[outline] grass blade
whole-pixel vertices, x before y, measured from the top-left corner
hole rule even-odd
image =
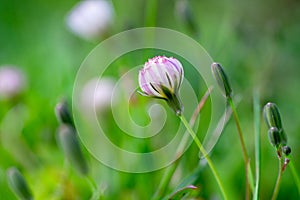
[[[261,162],[261,157],[260,130],[260,111],[261,113],[260,106],[259,93],[256,89],[254,92],[253,99],[254,118],[254,124],[255,142],[255,188],[253,198],[253,200],[258,200],[259,198],[260,176],[261,171],[261,167],[260,160]]]

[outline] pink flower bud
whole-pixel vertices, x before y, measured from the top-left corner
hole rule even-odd
[[[181,63],[177,59],[170,57],[170,58],[163,56],[158,56],[148,60],[142,69],[139,73],[139,84],[142,91],[145,96],[163,99],[166,100],[170,107],[174,110],[177,115],[181,115],[183,111],[183,107],[179,98],[178,92],[183,80],[184,74],[183,68]]]

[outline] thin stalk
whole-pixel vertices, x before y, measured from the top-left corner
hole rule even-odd
[[[245,167],[246,185],[246,199],[248,200],[250,195],[250,190],[248,172],[248,164],[250,161],[248,157],[247,153],[243,136],[242,131],[240,124],[240,122],[237,113],[236,108],[231,97],[229,97],[228,100],[228,102],[231,107],[233,114],[236,125],[238,132],[239,138],[241,143],[243,155]]]
[[[253,102],[254,106],[254,123],[255,141],[255,188],[253,198],[253,200],[258,200],[259,198],[260,177],[261,169],[261,163],[260,165],[261,159],[261,153],[260,134],[260,115],[261,111],[260,110],[260,104],[259,95],[258,91],[255,91],[254,94]]]
[[[276,200],[279,190],[281,180],[283,171],[282,168],[282,162],[281,158],[278,159],[279,161],[278,176],[277,177],[276,184],[273,192],[272,199],[272,200]]]
[[[254,192],[254,178],[252,172],[250,163],[250,159],[249,158],[247,173],[248,171],[248,181],[251,191]]]
[[[300,195],[300,180],[297,172],[295,167],[293,163],[293,159],[291,159],[289,164],[292,174],[293,177],[297,187],[299,195]]]
[[[185,126],[188,131],[192,137],[199,149],[202,154],[205,155],[205,159],[206,159],[209,166],[217,182],[222,194],[224,199],[227,199],[227,197],[226,193],[224,189],[224,187],[220,179],[219,175],[216,170],[216,169],[211,160],[208,156],[208,155],[206,151],[199,140],[194,132],[187,121],[183,115],[179,117],[180,118],[182,122]]]
[[[184,149],[185,148],[188,141],[189,135],[189,134],[190,133],[186,132],[183,137],[176,151],[176,158],[177,158],[173,164],[167,168],[159,185],[157,190],[152,199],[153,200],[157,200],[161,199],[164,194],[171,179],[174,173],[177,168],[180,161],[179,156],[183,153]],[[210,94],[213,88],[211,87],[210,87],[202,98],[195,110],[191,118],[190,123],[189,123],[191,127],[193,127],[197,117],[202,109]]]
[[[231,107],[233,114],[236,125],[238,132],[239,138],[241,143],[243,155],[244,160],[245,164],[248,162],[248,157],[246,149],[244,140],[242,130],[241,128],[239,119],[237,113],[236,108],[233,102],[232,98],[228,98],[228,102]]]

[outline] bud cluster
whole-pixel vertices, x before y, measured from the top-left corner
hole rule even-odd
[[[268,102],[264,107],[264,115],[265,121],[269,129],[268,132],[269,140],[272,145],[276,148],[278,157],[280,159],[281,159],[283,154],[284,158],[284,162],[283,171],[289,162],[288,156],[289,156],[291,152],[291,148],[287,145],[287,136],[283,128],[280,113],[278,108],[276,104],[274,103]]]

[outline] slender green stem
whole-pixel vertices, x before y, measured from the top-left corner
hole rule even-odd
[[[246,149],[244,140],[241,127],[240,124],[240,123],[237,113],[236,108],[233,102],[232,98],[228,98],[228,102],[231,107],[231,110],[232,108],[234,118],[238,132],[239,138],[241,143],[242,149],[244,160],[245,163],[249,162],[248,161],[248,157]]]
[[[189,135],[189,134],[190,133],[186,132],[183,137],[176,151],[176,159],[174,163],[170,166],[169,166],[165,172],[157,190],[152,199],[153,200],[159,200],[164,194],[171,179],[174,173],[177,168],[180,161],[179,157],[181,156],[185,148],[188,141]],[[195,123],[195,119],[194,121],[190,120]]]
[[[295,167],[293,163],[293,159],[290,159],[290,163],[289,164],[292,174],[293,177],[297,187],[299,195],[300,195],[300,180],[297,172]]]
[[[247,165],[248,167],[247,166],[248,170],[247,168],[248,176],[248,178],[249,186],[252,192],[254,192],[254,179],[253,174],[251,169],[250,160],[249,158],[249,161]]]
[[[260,104],[259,95],[258,91],[254,91],[254,96],[253,100],[254,108],[254,123],[255,141],[255,188],[253,198],[253,200],[257,200],[259,199],[259,195],[260,179],[261,167],[260,163],[261,161],[261,157],[260,130],[260,112],[261,114],[260,108]]]
[[[176,159],[174,163],[170,166],[169,166],[165,172],[157,190],[152,199],[153,200],[159,200],[164,194],[171,179],[174,173],[177,168],[180,161],[179,157],[182,155],[188,141],[189,135],[189,134],[190,133],[186,132],[183,137],[176,151]]]
[[[188,131],[186,131],[176,151],[176,159],[174,163],[166,169],[166,170],[160,183],[156,192],[152,198],[152,200],[157,200],[161,199],[164,194],[171,179],[174,173],[177,168],[180,161],[179,157],[181,156],[184,151],[185,148],[189,138],[189,134]],[[211,87],[210,86],[202,98],[195,110],[190,120],[190,127],[193,127],[199,114],[208,98],[213,88]]]
[[[275,187],[273,192],[272,199],[272,200],[276,200],[279,190],[281,180],[283,171],[282,168],[282,160],[281,158],[277,160],[279,160],[279,163],[278,174]]]
[[[198,147],[200,151],[205,157],[209,166],[210,167],[213,174],[217,182],[222,194],[224,199],[228,199],[227,198],[226,191],[225,193],[224,187],[220,179],[219,175],[216,170],[216,169],[211,160],[208,156],[207,152],[206,151],[199,140],[194,132],[187,121],[183,115],[179,117],[183,123],[190,134]]]
[[[243,155],[245,167],[246,185],[246,199],[249,199],[250,193],[249,177],[247,176],[249,175],[248,170],[248,164],[250,161],[248,157],[246,148],[243,136],[242,131],[240,124],[240,122],[237,113],[236,108],[231,97],[229,97],[228,100],[228,102],[231,107],[233,114],[236,125],[238,132],[239,138],[241,143]]]

